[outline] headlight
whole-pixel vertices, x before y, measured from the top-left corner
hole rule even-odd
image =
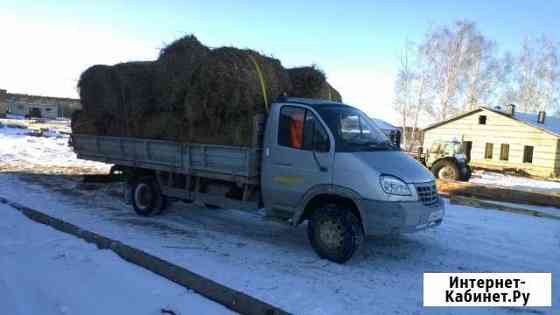
[[[410,196],[411,194],[407,184],[401,180],[395,177],[391,176],[380,176],[380,183],[382,188],[385,193],[393,195],[406,196]]]

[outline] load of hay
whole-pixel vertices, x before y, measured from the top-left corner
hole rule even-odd
[[[253,117],[258,113],[266,113],[266,104],[270,104],[276,99],[291,88],[289,77],[279,60],[263,56],[251,50],[244,50],[228,47],[214,49],[205,61],[201,63],[193,75],[185,100],[185,116],[189,126],[189,137],[186,141],[216,144],[231,143],[239,145],[249,145],[252,138]],[[264,78],[261,85],[259,74]]]
[[[288,72],[292,85],[292,89],[289,94],[294,97],[322,99],[339,102],[342,101],[341,96],[337,90],[336,90],[327,82],[325,74],[314,66],[308,66],[304,67],[289,68]]]
[[[158,59],[154,61],[120,63],[114,66],[100,65],[92,66],[81,75],[78,85],[83,109],[72,116],[72,129],[74,133],[114,136],[124,136],[198,143],[246,146],[251,145],[255,115],[267,112],[267,107],[282,95],[341,101],[340,94],[326,82],[325,74],[313,67],[285,69],[279,60],[265,56],[252,50],[227,47],[211,49],[200,43],[196,37],[189,35],[174,42],[162,50]]]
[[[153,79],[153,62],[130,62],[128,63],[121,63],[114,66],[97,65],[89,68],[81,75],[78,85],[82,107],[82,112],[72,118],[80,119],[80,123],[74,122],[73,132],[80,133],[85,133],[85,129],[90,130],[95,127],[96,134],[119,136],[133,136],[139,119],[143,116],[154,112],[154,105],[152,89]]]
[[[184,103],[185,94],[190,83],[191,77],[196,68],[210,53],[210,49],[202,44],[194,35],[188,35],[175,41],[161,50],[160,55],[155,63],[154,90],[154,96],[158,109],[162,111],[167,111],[180,110]]]

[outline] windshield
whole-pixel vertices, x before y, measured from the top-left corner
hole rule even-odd
[[[454,146],[454,154],[464,154],[464,148],[462,143],[455,142],[453,146]]]
[[[336,152],[355,152],[364,151],[387,150],[397,150],[384,133],[376,127],[368,117],[360,111],[351,107],[333,106],[328,107],[326,106],[318,109],[319,113],[330,129],[335,138]]]

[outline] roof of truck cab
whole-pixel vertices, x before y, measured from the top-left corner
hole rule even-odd
[[[277,102],[288,103],[306,105],[311,107],[315,109],[326,106],[334,106],[347,107],[351,107],[351,106],[338,102],[320,99],[297,98],[294,98],[290,97],[288,98],[282,98],[277,101]]]

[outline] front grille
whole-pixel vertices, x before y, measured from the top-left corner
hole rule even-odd
[[[439,199],[436,187],[435,182],[428,182],[430,183],[417,184],[415,185],[419,199],[424,205],[432,205],[438,202],[438,198]]]

